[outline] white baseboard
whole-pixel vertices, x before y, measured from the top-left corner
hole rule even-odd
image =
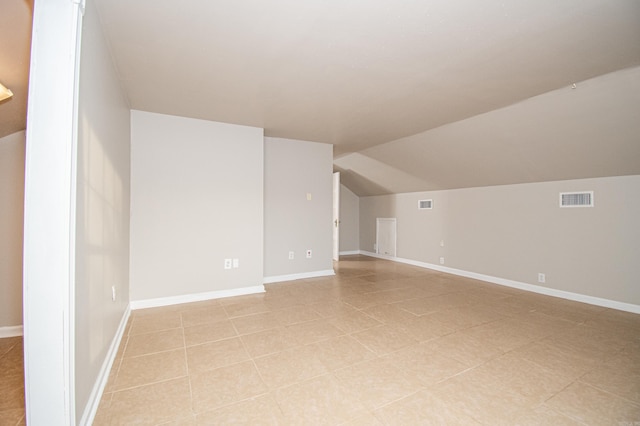
[[[340,251],[339,254],[340,256],[347,255],[356,255],[360,254],[360,250],[353,250],[349,251]]]
[[[252,294],[261,293],[265,292],[264,285],[259,285],[257,286],[245,287],[241,288],[215,291],[191,294],[158,298],[133,301],[130,302],[131,310],[165,306],[179,304],[196,302],[214,299],[229,297]]]
[[[333,269],[330,270],[326,270],[294,274],[265,277],[263,282],[266,284],[287,281],[302,279],[304,279],[336,275]]]
[[[23,327],[24,326],[21,325],[17,326],[10,326],[0,327],[0,338],[5,338],[12,337],[23,336]]]
[[[110,346],[107,354],[95,383],[84,411],[79,423],[80,426],[91,425],[93,422],[99,406],[105,387],[106,387],[113,364],[122,340],[131,311],[129,306],[128,306],[121,320],[115,335]]]
[[[389,260],[438,271],[469,278],[476,279],[496,284],[541,294],[552,296],[579,302],[640,314],[640,305],[633,304],[580,294],[536,285],[482,274],[467,271],[424,262],[390,256],[382,255],[365,251],[359,251],[362,255]]]

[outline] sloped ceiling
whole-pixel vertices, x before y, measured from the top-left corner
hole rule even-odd
[[[573,179],[640,174],[640,66],[612,73],[549,92],[513,105],[442,126],[425,132],[334,158],[334,168],[341,172],[342,182],[358,195],[373,195]]]
[[[630,71],[640,66],[640,3],[636,0],[233,0],[95,0],[121,82],[133,109],[262,127],[266,135],[334,144],[335,168],[343,171],[344,182],[359,195],[525,182],[640,172],[630,164],[638,155],[637,126],[624,110],[638,107],[638,74]],[[606,90],[596,90],[599,76],[616,75],[621,69],[630,72],[611,100]],[[29,4],[23,0],[2,1],[2,29],[8,4]],[[0,105],[0,131],[8,114],[5,105]],[[567,166],[567,153],[580,160],[580,165]],[[609,105],[603,121],[598,120],[605,105]],[[580,146],[577,139],[587,136],[589,141]]]
[[[0,82],[14,93],[13,97],[0,102],[0,138],[16,132],[26,128],[26,117],[30,52],[31,31],[33,0],[0,0]]]
[[[282,0],[188,0],[98,0],[101,16],[122,81],[134,109],[262,127],[266,135],[335,144],[336,169],[343,170],[344,182],[359,195],[523,182],[623,172],[616,164],[600,165],[603,149],[578,151],[577,136],[592,133],[591,116],[600,112],[594,105],[572,109],[585,92],[582,83],[565,102],[568,111],[554,116],[547,108],[555,97],[477,120],[461,121],[602,75],[640,65],[640,3],[636,0]],[[622,158],[629,155],[629,129],[626,138],[611,145]],[[586,161],[579,166],[565,165],[579,158]],[[627,105],[613,98],[611,108]],[[615,127],[615,116],[604,124]],[[505,123],[514,112],[518,119]],[[558,154],[573,156],[559,159]]]

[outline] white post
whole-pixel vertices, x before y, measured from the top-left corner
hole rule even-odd
[[[74,306],[76,162],[78,64],[82,19],[82,5],[73,0],[36,0],[34,8],[25,165],[24,272],[23,302],[24,306],[25,390],[27,424],[34,425],[74,425],[76,421],[74,401]]]

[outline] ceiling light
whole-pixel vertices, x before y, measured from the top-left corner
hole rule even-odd
[[[7,99],[13,96],[13,94],[10,90],[0,83],[0,101]]]

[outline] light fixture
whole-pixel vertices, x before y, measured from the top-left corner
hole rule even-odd
[[[0,83],[0,101],[7,99],[13,96],[13,94],[10,90]]]

